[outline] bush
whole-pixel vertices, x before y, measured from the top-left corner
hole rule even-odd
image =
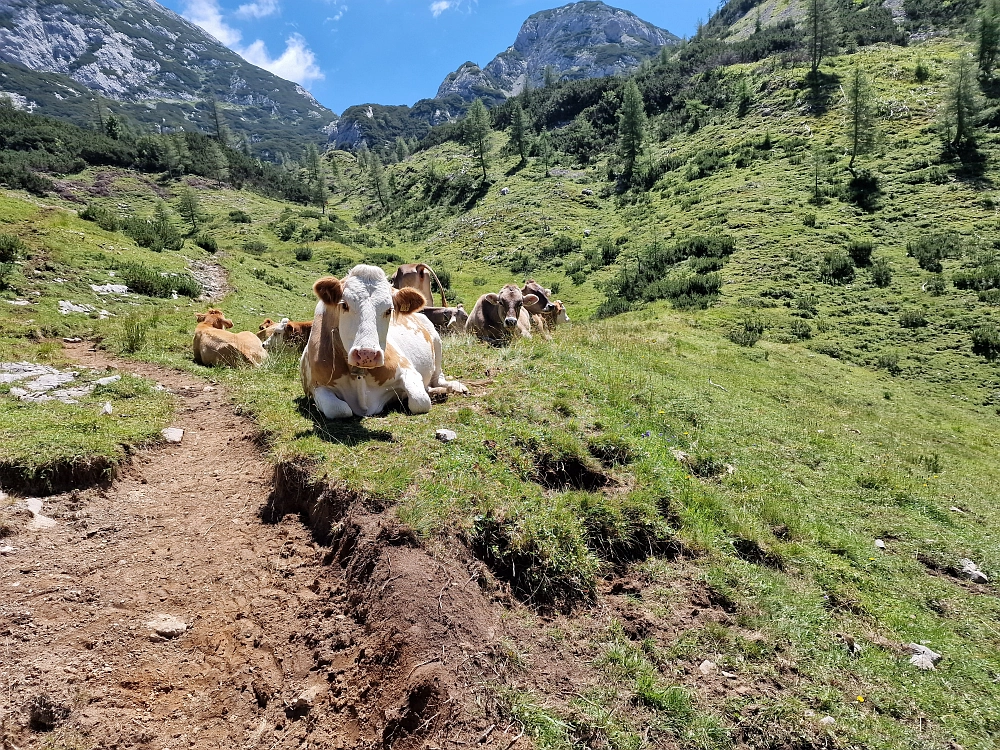
[[[832,250],[826,252],[819,268],[820,279],[831,284],[846,284],[852,282],[855,276],[854,264],[846,254],[838,250]]]
[[[570,278],[573,284],[577,286],[582,285],[587,280],[587,275],[585,271],[579,270],[572,274],[571,274]]]
[[[923,285],[924,290],[933,296],[940,296],[944,294],[946,290],[946,282],[943,274],[932,274],[925,282]]]
[[[202,233],[195,238],[195,244],[210,253],[214,254],[218,252],[219,248],[216,239],[210,235]]]
[[[886,288],[891,284],[892,278],[892,269],[887,259],[879,258],[874,260],[871,267],[872,283],[879,288]]]
[[[119,354],[133,354],[141,350],[145,345],[148,331],[151,324],[147,318],[136,315],[129,315],[122,318],[118,326],[116,341]]]
[[[369,265],[380,266],[394,264],[401,264],[405,262],[402,256],[392,252],[381,251],[367,253],[362,262]]]
[[[974,329],[971,336],[972,342],[972,352],[983,357],[989,361],[993,361],[1000,357],[1000,332],[994,324],[988,324]]]
[[[348,272],[357,264],[356,260],[352,258],[337,254],[330,257],[327,261],[327,270],[330,274],[340,278]]]
[[[183,239],[178,231],[163,213],[151,219],[147,219],[131,216],[124,220],[122,228],[124,232],[136,242],[139,246],[148,248],[156,252],[160,252],[164,250],[180,250],[183,246]]]
[[[101,206],[91,203],[83,211],[79,213],[80,218],[93,222],[106,231],[119,231],[122,227],[123,222],[117,214]]]
[[[234,223],[249,224],[252,222],[251,216],[245,211],[238,209],[229,210],[228,216],[230,221]]]
[[[252,240],[244,243],[243,246],[244,251],[255,256],[259,256],[268,251],[268,245],[260,240]]]
[[[962,243],[960,235],[954,232],[946,232],[923,236],[907,244],[907,255],[915,258],[922,269],[935,273],[941,273],[943,269],[942,259],[962,257]]]
[[[878,176],[866,169],[859,169],[856,176],[848,182],[846,198],[852,203],[868,211],[873,211],[877,206],[877,201],[881,193]]]
[[[899,364],[899,356],[894,352],[880,354],[877,360],[877,368],[885,370],[894,376],[900,374],[902,370]]]
[[[567,235],[557,235],[548,246],[543,247],[538,253],[541,258],[563,257],[571,253],[580,251],[582,244],[581,240],[572,238]]]
[[[806,213],[802,218],[803,224],[807,227],[811,228],[815,228],[817,223],[817,215],[814,213]]]
[[[738,345],[746,347],[751,347],[755,345],[763,335],[765,328],[764,322],[761,318],[754,316],[746,316],[736,325],[730,329],[727,335],[732,342]]]
[[[12,263],[24,254],[26,248],[24,244],[17,235],[0,234],[0,263],[4,263],[8,264]]]
[[[298,223],[289,220],[282,222],[275,227],[275,232],[281,241],[289,241],[298,229]]]
[[[927,326],[928,322],[923,313],[915,310],[908,310],[901,313],[899,320],[901,326],[905,328],[918,328]]]
[[[300,246],[294,250],[295,257],[297,261],[308,261],[312,259],[313,255],[313,251],[311,247],[307,246]]]
[[[800,319],[794,319],[790,326],[790,331],[791,335],[800,340],[805,340],[811,338],[812,334],[812,327],[807,321]]]
[[[847,252],[857,267],[868,267],[871,263],[871,257],[874,249],[874,245],[871,241],[863,240],[850,241],[847,248]]]
[[[122,279],[132,292],[148,296],[163,298],[169,298],[175,293],[194,299],[201,294],[201,286],[193,277],[186,273],[176,274],[165,274],[138,262],[129,262],[119,265],[119,271]]]
[[[813,295],[803,295],[795,299],[795,307],[803,317],[813,317],[818,314],[818,308],[819,298]]]
[[[965,270],[955,273],[952,278],[954,286],[959,289],[981,292],[1000,288],[1000,264],[993,262],[988,262],[969,270]]]

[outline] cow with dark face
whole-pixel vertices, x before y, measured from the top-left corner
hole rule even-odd
[[[421,314],[428,318],[439,332],[443,334],[464,332],[469,317],[461,304],[456,307],[425,307],[420,310]]]
[[[359,264],[341,280],[331,277],[319,279],[313,287],[318,300],[311,334],[300,361],[300,372],[304,391],[329,419],[376,415],[393,399],[404,401],[411,413],[426,413],[431,409],[431,393],[467,393],[468,389],[459,382],[446,380],[442,370],[442,347],[440,338],[430,321],[417,313],[423,305],[423,297],[418,291],[408,288],[393,291],[382,269]]]
[[[555,305],[550,301],[549,296],[552,292],[542,287],[533,279],[528,279],[525,283],[521,290],[522,295],[535,295],[536,301],[532,303],[525,302],[524,306],[530,315],[549,313],[555,309]]]
[[[523,295],[520,289],[514,284],[507,284],[497,293],[484,294],[478,299],[466,324],[466,330],[485,342],[495,345],[507,344],[511,339],[519,336],[530,339],[530,319],[524,305],[537,303],[537,297],[533,294]]]
[[[304,349],[308,341],[312,326],[312,321],[291,321],[287,318],[283,318],[277,323],[268,318],[260,326],[257,336],[262,342],[265,349],[274,350],[285,348],[296,349],[300,351]]]

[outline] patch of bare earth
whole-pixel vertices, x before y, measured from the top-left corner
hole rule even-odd
[[[228,279],[225,269],[219,264],[205,261],[191,260],[188,267],[192,275],[202,286],[203,292],[199,299],[205,301],[212,301],[220,299],[226,295],[230,290]]]

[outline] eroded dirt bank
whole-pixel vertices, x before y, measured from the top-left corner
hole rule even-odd
[[[117,364],[122,368],[158,381],[179,396],[175,425],[185,430],[184,442],[138,453],[114,484],[44,498],[41,513],[56,522],[43,528],[24,509],[14,518],[18,533],[4,542],[15,548],[0,559],[0,661],[2,665],[0,745],[19,748],[39,747],[55,741],[73,747],[231,748],[236,747],[412,747],[475,744],[488,724],[474,702],[471,681],[458,677],[484,637],[493,639],[494,614],[475,584],[475,564],[439,562],[390,521],[391,514],[352,499],[322,505],[334,509],[316,534],[301,522],[296,505],[310,493],[300,482],[296,493],[272,494],[272,469],[254,441],[254,425],[236,414],[225,393],[194,377],[143,364]],[[175,638],[157,635],[150,624],[159,614],[176,618],[188,628]],[[481,746],[508,747],[518,730],[501,726]],[[83,345],[73,353],[85,365],[115,364]]]

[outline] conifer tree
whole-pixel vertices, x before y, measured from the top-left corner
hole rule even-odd
[[[192,227],[192,232],[197,232],[201,212],[200,207],[200,202],[196,193],[189,187],[185,187],[181,192],[178,204],[178,211],[181,215]]]
[[[619,116],[619,136],[618,151],[624,166],[624,175],[627,180],[631,179],[636,160],[641,153],[645,142],[646,130],[646,119],[644,103],[641,93],[634,79],[630,79],[626,84]]]
[[[963,55],[955,65],[952,75],[951,84],[945,98],[944,117],[944,130],[946,145],[950,150],[959,153],[975,148],[975,131],[976,121],[979,115],[979,102],[976,90],[976,83],[972,70],[972,62],[968,56]]]
[[[557,78],[553,66],[549,65],[544,67],[543,80],[543,85],[546,89],[550,88],[556,84]]]
[[[850,160],[847,168],[853,178],[857,178],[855,163],[858,156],[870,152],[875,142],[875,113],[874,100],[870,82],[859,64],[850,72],[846,90],[848,103],[848,118],[847,118]]]
[[[527,157],[527,126],[525,114],[519,101],[515,101],[511,113],[511,140],[513,145],[520,157],[522,165],[526,163]]]
[[[488,175],[488,163],[490,148],[491,127],[489,114],[481,99],[477,98],[469,109],[464,122],[466,142],[471,146],[474,159],[478,162],[482,172],[482,181],[486,182]]]
[[[397,161],[402,162],[408,157],[410,152],[405,140],[401,137],[397,137],[395,145],[395,153]]]
[[[229,134],[225,122],[224,115],[221,110],[216,99],[213,97],[208,100],[210,123],[213,128],[213,136],[217,142],[223,145],[228,145],[229,139]]]
[[[537,140],[536,149],[541,160],[547,177],[553,153],[553,149],[550,136],[547,130],[542,130]]]
[[[207,145],[206,155],[210,172],[220,186],[227,179],[229,172],[229,162],[219,144],[210,140]]]
[[[382,160],[377,154],[371,153],[368,158],[369,170],[369,174],[372,190],[384,210],[389,209],[388,196],[388,186],[386,182]]]
[[[121,140],[123,133],[123,125],[121,119],[113,113],[110,113],[106,119],[104,129],[107,136],[115,140]]]
[[[988,0],[980,11],[977,20],[978,64],[981,72],[985,77],[990,77],[1000,49],[1000,2],[996,0]]]
[[[810,58],[810,77],[816,82],[818,75],[819,67],[825,57],[835,53],[837,49],[837,37],[839,33],[839,24],[837,18],[835,5],[828,0],[806,0],[806,31],[807,45]]]

